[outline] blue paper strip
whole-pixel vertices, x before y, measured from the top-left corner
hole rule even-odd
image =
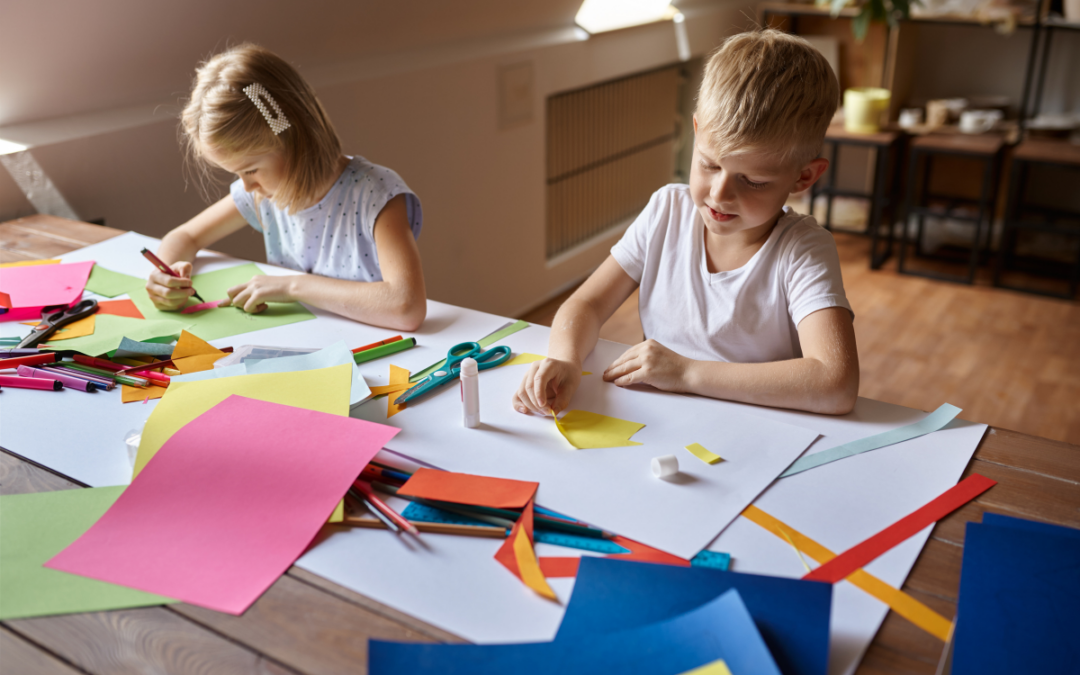
[[[729,553],[717,552],[703,550],[696,555],[690,561],[691,566],[702,567],[721,570],[727,570],[730,565],[731,557]]]
[[[826,583],[713,570],[699,567],[680,567],[642,563],[606,558],[582,557],[574,590],[555,641],[574,640],[602,633],[631,629],[677,616],[703,605],[730,589],[737,589],[781,671],[787,675],[826,675],[828,668],[829,638],[832,586]],[[739,673],[729,661],[732,672]]]
[[[945,403],[921,421],[885,432],[860,439],[801,458],[794,463],[780,477],[787,477],[831,462],[905,441],[940,430],[950,422],[960,413],[961,409],[950,404]]]
[[[723,658],[732,673],[775,675],[780,673],[738,592],[732,589],[701,606],[669,619],[633,629],[552,642],[484,646],[369,641],[369,674],[374,675],[434,674],[445,675],[477,675],[515,673],[526,675],[569,675],[614,672],[631,675],[677,675]]]

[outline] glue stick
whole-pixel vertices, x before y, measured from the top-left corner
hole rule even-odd
[[[460,371],[461,391],[463,407],[463,425],[468,428],[475,428],[479,426],[480,422],[478,381],[478,370],[477,361],[471,358],[466,358],[461,362]]]

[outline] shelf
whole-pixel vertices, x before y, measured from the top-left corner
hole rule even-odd
[[[820,7],[814,4],[771,2],[763,2],[758,5],[759,11],[763,14],[777,14],[811,16],[832,16],[830,9],[826,7]],[[981,27],[991,27],[998,22],[980,20],[972,16],[944,14],[938,15],[924,15],[912,16],[905,20],[920,23],[942,23],[956,25],[967,25]],[[859,9],[854,7],[845,7],[838,16],[845,18],[855,18],[859,13]],[[1029,17],[1017,18],[1016,23],[1017,27],[1031,27],[1035,25],[1035,20]],[[1061,22],[1057,25],[1080,30],[1080,24]]]

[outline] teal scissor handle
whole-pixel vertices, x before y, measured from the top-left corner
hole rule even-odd
[[[467,358],[472,358],[478,362],[478,370],[486,370],[505,363],[511,357],[511,351],[509,347],[502,345],[485,351],[477,342],[464,342],[451,347],[447,354],[446,362],[433,373],[420,381],[396,399],[396,403],[406,403],[426,394],[439,387],[459,379],[461,362]]]

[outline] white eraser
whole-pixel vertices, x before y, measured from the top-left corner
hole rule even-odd
[[[669,456],[656,457],[651,460],[651,469],[654,476],[658,478],[667,478],[672,476],[679,472],[678,460],[675,455],[667,455]]]

